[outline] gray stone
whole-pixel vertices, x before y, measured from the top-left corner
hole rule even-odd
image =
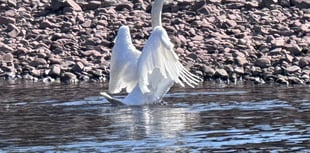
[[[221,68],[217,69],[216,68],[215,76],[220,77],[218,78],[228,79],[228,75],[229,76],[226,70]]]
[[[31,72],[31,76],[32,75],[35,77],[39,77],[37,78],[41,77],[41,71],[37,69],[33,69]]]
[[[73,73],[74,72],[78,72],[79,73],[83,71],[84,67],[83,63],[81,62],[77,62],[72,68]]]
[[[0,52],[5,52],[5,53],[9,52],[13,52],[15,50],[13,48],[8,45],[1,42],[0,43]]]
[[[2,56],[2,61],[7,63],[8,62],[13,62],[14,58],[15,57],[11,54],[13,53],[7,53]]]
[[[271,66],[271,60],[267,57],[262,57],[258,59],[257,59],[255,63],[255,65],[259,67],[264,68]]]
[[[212,67],[205,65],[203,65],[202,68],[203,73],[207,76],[209,77],[213,77],[214,73],[215,75],[215,71]]]
[[[16,19],[12,17],[2,16],[0,16],[0,25],[15,24],[16,23]]]
[[[291,66],[285,69],[286,72],[290,74],[293,73],[301,72],[301,68],[299,66],[295,65]]]
[[[70,72],[64,72],[61,76],[61,80],[65,82],[77,82],[78,80],[76,75]]]
[[[310,1],[308,0],[291,0],[291,3],[295,6],[299,8],[303,8],[307,9],[310,8]]]
[[[297,56],[301,54],[302,52],[302,48],[301,48],[296,44],[286,44],[285,47],[285,49],[291,53],[293,55]]]
[[[309,66],[310,64],[310,57],[306,56],[308,57],[302,57],[299,61],[299,66],[302,67]]]
[[[47,61],[43,58],[36,58],[32,61],[31,61],[29,65],[34,67],[43,66],[47,65]]]
[[[60,65],[55,64],[55,65],[52,66],[50,72],[49,70],[49,75],[53,77],[59,77],[61,74],[61,69]]]

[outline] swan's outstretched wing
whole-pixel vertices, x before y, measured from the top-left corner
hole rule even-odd
[[[110,93],[119,93],[125,87],[127,92],[131,92],[132,90],[136,85],[138,80],[137,73],[137,65],[138,59],[141,53],[141,52],[136,49],[132,43],[130,32],[128,26],[121,26],[116,37],[114,46],[112,50],[112,54],[110,68],[109,92]]]
[[[184,86],[184,83],[192,87],[195,85],[197,85],[200,80],[199,78],[188,71],[179,61],[179,59],[173,49],[174,45],[171,42],[165,30],[162,26],[158,26],[153,29],[153,31],[151,35],[143,49],[142,54],[138,62],[138,75],[139,81],[138,81],[140,89],[144,93],[152,92],[152,88],[156,87],[160,83],[158,78],[152,78],[155,76],[157,77],[160,76],[167,80],[171,80],[183,86]],[[162,75],[156,75],[153,74],[155,70]]]

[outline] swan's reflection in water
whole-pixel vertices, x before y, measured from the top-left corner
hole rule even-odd
[[[134,139],[140,139],[145,137],[156,136],[164,138],[171,138],[179,136],[179,134],[187,130],[192,129],[194,125],[199,125],[200,117],[199,119],[199,114],[192,112],[187,108],[176,107],[168,106],[157,106],[130,107],[125,109],[119,109],[116,116],[115,115],[111,116],[111,120],[113,125],[123,127],[123,129],[118,130],[126,133],[121,133],[126,137]]]

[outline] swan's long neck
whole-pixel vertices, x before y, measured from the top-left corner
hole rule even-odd
[[[152,26],[153,30],[156,26],[162,26],[161,19],[163,5],[165,0],[155,0],[153,4],[151,12]]]

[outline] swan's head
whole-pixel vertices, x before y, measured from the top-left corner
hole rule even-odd
[[[115,43],[120,42],[130,42],[130,43],[132,42],[130,34],[130,31],[128,26],[122,25],[119,29],[116,37],[114,41]]]

